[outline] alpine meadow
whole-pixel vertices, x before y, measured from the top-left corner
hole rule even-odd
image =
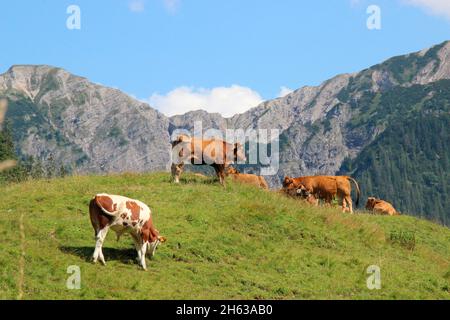
[[[196,0],[36,1],[1,1],[0,102],[0,304],[12,300],[39,300],[47,317],[49,309],[44,300],[63,304],[63,313],[87,313],[81,305],[100,299],[93,307],[104,318],[109,313],[143,317],[166,316],[210,318],[261,317],[304,314],[309,300],[342,300],[450,300],[450,1],[399,0],[283,1]],[[336,316],[340,305],[348,317],[349,309],[342,302],[329,307],[310,304],[316,317],[326,310]],[[12,314],[18,316],[22,310],[38,314],[20,302],[14,302]],[[377,308],[373,302],[356,315],[360,317]],[[406,304],[403,311],[416,312]]]

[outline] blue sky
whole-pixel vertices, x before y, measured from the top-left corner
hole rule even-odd
[[[0,72],[5,72],[12,64],[47,64],[57,66],[101,84],[117,88],[142,100],[146,100],[166,114],[174,114],[190,109],[202,108],[228,115],[246,110],[261,101],[279,96],[282,87],[284,93],[308,85],[316,85],[337,74],[358,71],[393,56],[419,50],[450,39],[450,0],[321,0],[311,1],[289,0],[22,0],[0,2],[0,30],[2,42],[0,53]],[[373,3],[381,8],[381,30],[370,30],[366,27],[367,7]],[[70,30],[66,28],[67,8],[71,3],[81,8],[81,30]]]

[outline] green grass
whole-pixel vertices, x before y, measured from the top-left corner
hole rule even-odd
[[[126,175],[99,177],[72,177],[59,180],[28,182],[3,188],[0,208],[0,299],[17,299],[21,290],[25,299],[450,299],[450,229],[411,217],[386,217],[363,214],[350,215],[341,213],[338,208],[313,208],[296,200],[286,198],[278,193],[261,191],[250,187],[229,183],[225,189],[215,183],[188,175],[181,185],[170,184],[168,174]],[[94,237],[88,214],[88,204],[93,195],[102,192],[125,195],[144,201],[152,208],[156,226],[169,241],[159,248],[154,259],[148,262],[149,272],[141,271],[135,261],[136,254],[129,236],[117,243],[112,231],[108,236],[103,249],[108,266],[94,265],[89,261],[94,248]],[[369,265],[378,265],[381,269],[382,289],[373,291],[367,289],[366,280],[369,276],[366,272]],[[81,290],[66,289],[67,268],[72,265],[81,267]],[[23,214],[25,241],[21,241],[20,218]],[[411,239],[403,235],[414,235],[414,246],[405,246]],[[23,266],[23,285],[19,286],[21,265]],[[23,265],[21,258],[22,244],[25,252]]]

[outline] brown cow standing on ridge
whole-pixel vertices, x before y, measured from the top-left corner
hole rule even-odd
[[[369,197],[367,202],[366,205],[366,209],[382,215],[384,215],[395,216],[400,215],[390,203],[383,200],[372,197]]]
[[[245,153],[241,144],[237,143],[231,144],[219,139],[210,139],[192,138],[185,135],[181,135],[172,143],[173,157],[178,159],[173,159],[171,171],[172,171],[172,177],[177,184],[184,169],[184,163],[189,163],[193,165],[211,165],[215,170],[221,184],[224,186],[225,182],[225,169],[231,164],[240,161],[246,161]]]
[[[226,174],[227,176],[231,176],[234,181],[242,182],[243,183],[253,185],[260,188],[267,190],[269,189],[269,187],[264,177],[255,175],[253,174],[243,174],[241,173],[236,169],[232,167],[228,167],[226,170]]]
[[[360,189],[358,183],[353,178],[346,176],[311,176],[307,177],[303,177],[295,178],[285,177],[283,184],[283,190],[289,194],[293,189],[298,190],[305,190],[308,197],[311,193],[315,198],[324,200],[326,203],[331,205],[333,199],[337,196],[342,200],[342,208],[344,212],[348,211],[353,214],[353,208],[351,196],[351,186],[350,181],[355,184],[357,192],[356,206],[358,206],[360,197]]]

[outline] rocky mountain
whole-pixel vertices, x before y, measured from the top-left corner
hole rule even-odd
[[[0,98],[7,98],[9,102],[7,120],[11,123],[18,153],[23,156],[31,155],[44,161],[52,159],[79,172],[111,172],[168,170],[170,163],[170,134],[176,129],[192,129],[195,121],[202,121],[203,129],[279,129],[281,133],[280,142],[280,169],[277,175],[267,179],[274,188],[280,186],[280,177],[286,175],[335,174],[341,172],[357,175],[368,184],[381,179],[374,177],[381,172],[368,170],[368,156],[373,148],[379,150],[381,141],[392,141],[394,124],[415,125],[424,116],[440,119],[449,114],[450,98],[450,42],[445,42],[429,49],[393,58],[357,73],[339,75],[315,87],[303,87],[284,97],[268,101],[244,113],[227,118],[201,110],[169,118],[144,103],[140,102],[117,90],[95,84],[61,69],[48,66],[14,66],[0,76]],[[409,141],[416,146],[413,153],[406,153],[407,162],[412,164],[413,154],[441,150],[445,147],[421,149],[420,133],[411,131],[405,141],[395,140],[399,144]],[[432,127],[430,134],[438,134],[441,127],[436,120],[427,118]],[[432,176],[449,170],[444,165],[430,169]],[[409,193],[417,195],[419,189],[414,186],[415,175],[409,174],[407,178],[415,192]],[[243,166],[242,170],[259,173],[259,166]],[[443,200],[437,211],[448,210],[447,200]],[[372,192],[384,193],[375,188],[366,188]],[[402,208],[408,208],[403,194]],[[423,207],[415,206],[413,210],[424,211]],[[449,182],[444,178],[442,182],[446,188]],[[429,181],[428,177],[421,177],[421,181]],[[428,142],[438,137],[430,136]],[[402,150],[394,146],[392,150]]]
[[[181,116],[172,117],[171,121],[178,127],[189,128],[194,120],[201,120],[206,124],[221,129],[226,127],[247,129],[252,128],[277,129],[282,130],[281,143],[281,169],[278,176],[288,175],[331,174],[338,172],[345,158],[354,158],[387,128],[388,115],[376,123],[371,121],[378,111],[374,99],[378,99],[385,93],[396,87],[410,87],[414,85],[423,85],[445,79],[450,79],[450,41],[419,52],[393,58],[358,73],[339,75],[316,87],[304,87],[284,97],[265,102],[245,113],[226,119],[202,111],[194,112]],[[396,110],[391,110],[389,114],[395,114]]]
[[[23,155],[28,155],[46,161],[51,157],[57,164],[62,164],[79,172],[109,172],[166,170],[170,161],[169,120],[161,113],[115,89],[107,88],[90,82],[84,78],[75,76],[61,69],[48,66],[13,66],[4,74],[0,76],[0,96],[8,98],[9,106],[6,119],[11,122],[18,152]]]

